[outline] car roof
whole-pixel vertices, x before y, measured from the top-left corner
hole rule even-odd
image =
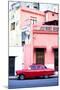
[[[34,66],[32,65],[37,66],[45,66],[42,64],[33,64],[29,66]]]

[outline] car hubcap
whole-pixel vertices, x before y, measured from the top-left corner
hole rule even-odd
[[[24,75],[21,75],[20,78],[22,81],[24,79]]]

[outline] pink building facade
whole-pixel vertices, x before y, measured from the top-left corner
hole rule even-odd
[[[44,32],[41,31],[33,30],[33,35],[32,40],[30,45],[25,45],[24,47],[25,51],[24,54],[25,56],[24,57],[25,63],[25,67],[27,67],[32,64],[43,64],[54,69],[55,65],[54,67],[55,60],[54,62],[55,58],[54,53],[55,53],[55,49],[58,49],[58,33],[56,32],[48,32],[42,31]]]
[[[28,41],[24,42],[24,46],[23,44],[24,50],[24,68],[28,68],[31,64],[43,64],[50,68],[52,68],[56,70],[58,70],[58,13],[57,13],[50,11],[40,12],[40,11],[27,8],[21,8],[21,26],[22,28],[28,25],[30,26],[27,26],[31,28],[29,29],[28,27],[27,31],[30,33],[28,33],[29,37],[28,36]],[[23,31],[24,32],[26,29],[23,30]],[[28,22],[25,22],[26,21]],[[29,43],[26,43],[27,42]]]

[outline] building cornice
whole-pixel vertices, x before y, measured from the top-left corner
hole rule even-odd
[[[29,8],[24,7],[20,9],[22,10],[21,11],[34,14],[42,16],[45,16],[45,13],[38,10],[31,9]]]

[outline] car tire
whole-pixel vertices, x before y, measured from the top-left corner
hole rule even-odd
[[[44,76],[45,79],[49,78],[47,77],[49,76]]]
[[[23,74],[19,76],[20,81],[21,80],[24,80],[25,78]]]

